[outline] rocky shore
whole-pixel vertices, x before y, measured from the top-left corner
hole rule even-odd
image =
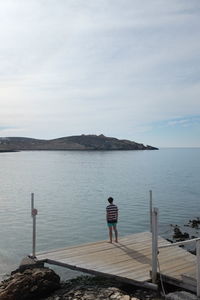
[[[174,291],[171,286],[166,287],[168,291],[167,295],[159,294],[162,292],[156,291],[143,289],[132,285],[128,285],[112,279],[107,279],[102,277],[92,276],[80,276],[74,279],[68,280],[64,282],[61,282],[60,277],[52,269],[36,264],[33,266],[23,266],[12,273],[10,277],[0,283],[0,300],[160,300],[164,299],[171,300],[197,300],[197,297],[193,294],[183,291]]]
[[[29,300],[33,299],[60,300],[95,300],[101,299],[118,300],[116,299],[125,300],[155,300],[162,299],[157,292],[141,289],[112,280],[94,276],[81,276],[74,279],[63,282],[60,281],[60,277],[51,269],[44,267],[35,266],[33,267],[21,268],[16,271],[7,279],[0,284],[0,300]]]
[[[148,290],[141,289],[131,286],[125,285],[116,281],[98,277],[83,276],[77,278],[73,280],[68,281],[62,284],[61,289],[51,296],[46,299],[51,300],[76,299],[78,300],[109,299],[118,300],[116,299],[125,300],[142,300],[153,299],[151,300],[161,299],[157,292],[153,292]]]

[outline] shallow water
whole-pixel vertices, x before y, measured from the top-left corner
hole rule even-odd
[[[109,196],[113,196],[119,208],[120,216],[118,227],[121,235],[145,231],[149,229],[149,190],[153,189],[153,205],[158,207],[160,212],[159,216],[160,232],[163,233],[169,230],[169,224],[184,224],[191,218],[199,216],[200,206],[200,149],[162,149],[158,151],[93,151],[27,151],[15,153],[0,153],[0,274],[8,272],[18,265],[21,258],[32,252],[32,220],[30,215],[31,193],[35,193],[35,205],[39,213],[37,217],[37,251],[45,250],[103,239],[107,239],[107,229],[105,219],[105,207]]]

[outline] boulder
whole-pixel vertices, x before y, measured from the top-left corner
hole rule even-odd
[[[184,241],[184,240],[189,238],[189,234],[185,232],[183,234],[182,232],[178,226],[176,225],[174,229],[174,233],[173,238],[177,240]]]
[[[176,291],[178,292],[168,293],[170,294],[166,295],[166,299],[169,300],[196,300],[198,299],[196,295],[189,293],[185,291]]]
[[[197,219],[189,220],[189,221],[188,225],[193,228],[198,229],[199,229],[200,222],[200,218],[197,217]]]
[[[27,269],[42,268],[44,267],[44,263],[39,261],[35,258],[34,258],[31,256],[27,256],[25,257],[24,257],[20,263],[19,267],[15,270],[11,272],[11,276],[12,275],[19,272],[21,273],[25,271]]]
[[[0,283],[0,300],[27,300],[36,299],[41,297],[48,296],[52,292],[56,290],[60,287],[60,277],[52,270],[48,268],[35,268],[31,269],[27,269],[22,272],[17,272],[9,277],[10,278]]]

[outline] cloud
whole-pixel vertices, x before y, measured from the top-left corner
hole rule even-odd
[[[176,125],[180,125],[184,126],[189,124],[189,120],[188,119],[184,119],[182,120],[178,120],[170,121],[169,120],[168,125],[172,126]]]
[[[187,127],[189,126],[196,125],[200,124],[200,117],[196,116],[191,116],[188,118],[171,120],[167,122],[167,125],[171,126],[175,126],[179,125],[183,127]]]
[[[45,138],[74,133],[86,133],[91,130],[102,133],[126,137],[131,135],[131,131],[150,132],[154,129],[154,124],[161,122],[175,122],[173,126],[182,124],[175,118],[179,117],[184,120],[200,111],[200,103],[198,99],[200,91],[200,60],[199,56],[200,48],[199,32],[200,26],[200,8],[199,1],[155,0],[151,1],[131,0],[120,1],[116,0],[90,0],[84,3],[79,0],[58,1],[52,0],[47,1],[35,0],[8,0],[0,3],[0,39],[1,43],[0,56],[0,118],[2,126],[10,126],[27,135]],[[4,133],[12,134],[12,130]]]

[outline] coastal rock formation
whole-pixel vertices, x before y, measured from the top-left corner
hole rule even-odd
[[[199,229],[200,223],[200,219],[198,216],[197,219],[195,219],[189,220],[188,226],[193,227],[191,228]]]
[[[183,234],[179,227],[177,224],[174,228],[174,233],[173,238],[177,240],[175,241],[183,241],[187,239],[189,239],[189,234],[185,232]]]
[[[111,279],[107,279],[102,277],[81,276],[74,279],[66,281],[59,290],[50,295],[46,300],[78,300],[148,300],[159,299],[157,294],[154,292],[141,289],[137,289],[137,288],[133,286],[129,287],[125,286],[121,283]]]
[[[147,300],[160,299],[155,291],[151,291],[131,286],[125,286],[121,283],[114,280],[101,277],[91,276],[82,276],[60,283],[60,278],[55,272],[47,268],[40,268],[31,266],[34,268],[24,270],[23,272],[15,272],[11,277],[0,284],[0,300],[39,300],[43,299],[50,300]]]
[[[66,299],[71,300],[75,299],[80,300],[108,300],[118,300],[116,299],[123,300],[139,300],[139,299],[135,297],[131,297],[130,295],[126,294],[119,289],[115,287],[103,288],[105,287],[93,287],[87,288],[81,287],[79,286],[78,288],[74,288],[59,295],[58,294],[53,296],[53,295],[46,299],[51,300],[53,300],[58,299],[56,300]]]
[[[54,291],[60,287],[60,279],[58,275],[52,270],[48,268],[34,268],[32,269],[27,269],[22,272],[17,272],[9,277],[8,279],[3,281],[0,285],[0,300],[22,300],[37,299],[40,297],[47,296]]]
[[[170,293],[166,296],[166,300],[198,300],[196,295],[189,293],[185,291],[179,291],[171,293]]]
[[[101,134],[100,136],[94,135],[83,135],[66,137],[49,140],[36,139],[30,138],[18,137],[14,137],[0,138],[0,151],[5,151],[34,150],[155,150],[159,149],[148,145],[146,146],[132,141],[126,140],[120,140],[116,138],[108,137]]]

